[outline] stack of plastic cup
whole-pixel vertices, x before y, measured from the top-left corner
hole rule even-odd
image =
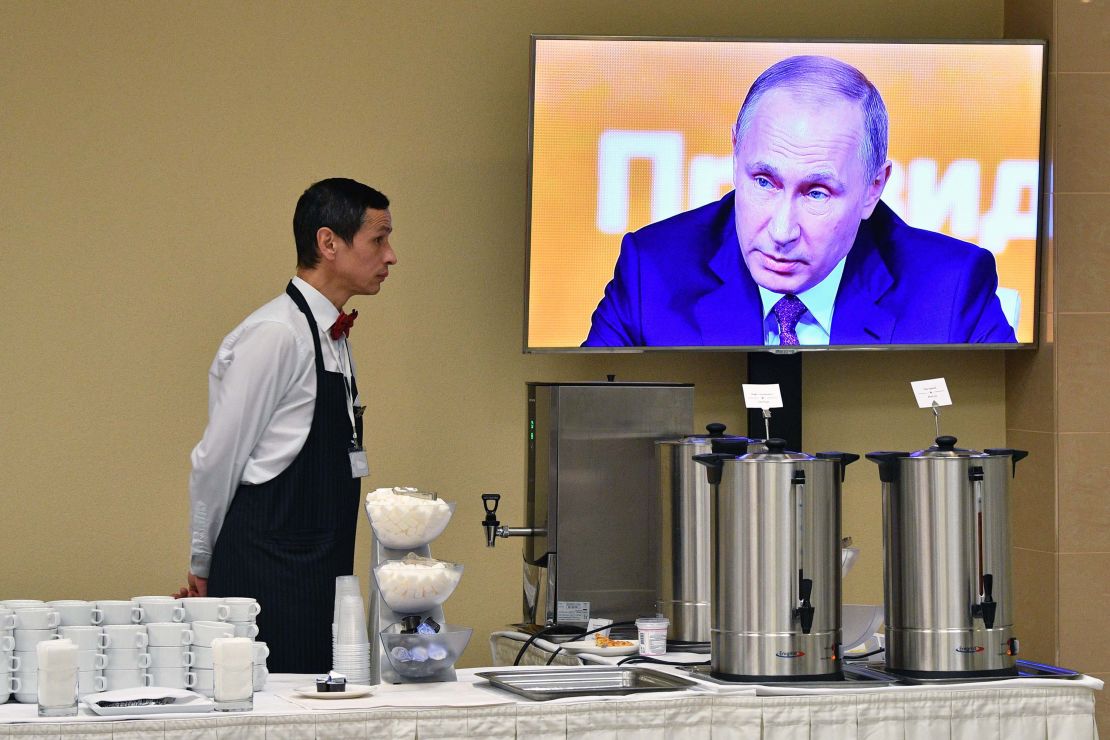
[[[344,595],[339,603],[333,652],[333,670],[345,675],[349,683],[364,684],[368,683],[370,678],[370,651],[365,608],[361,595]]]

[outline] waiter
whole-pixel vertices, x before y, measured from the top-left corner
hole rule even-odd
[[[352,295],[376,295],[396,259],[389,240],[392,229],[388,198],[377,190],[350,179],[334,178],[315,183],[299,198],[292,221],[299,267],[284,293],[252,313],[223,340],[209,372],[209,423],[191,458],[191,561],[188,585],[179,595],[252,596],[260,602],[259,637],[270,645],[268,664],[272,672],[323,673],[331,667],[331,624],[336,576],[352,574],[355,533],[359,512],[360,478],[369,472],[362,442],[362,411],[347,337],[358,311],[342,312]]]

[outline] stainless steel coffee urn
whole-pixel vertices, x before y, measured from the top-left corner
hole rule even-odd
[[[1013,583],[1011,578],[1008,479],[1028,452],[1011,449],[988,449],[983,452],[958,448],[956,437],[938,436],[934,446],[913,453],[882,451],[866,455],[878,464],[883,493],[884,546],[885,554],[886,663],[888,670],[912,677],[937,678],[1014,675],[1018,643],[1013,632]]]
[[[765,451],[736,456],[724,454],[698,456],[697,461],[707,467],[707,479],[712,488],[714,551],[711,645],[711,675],[719,679],[735,681],[837,680],[843,677],[840,664],[841,618],[841,485],[845,467],[860,456],[836,451],[811,455],[786,451],[783,439],[769,439]]]
[[[711,600],[712,533],[710,527],[711,491],[703,468],[693,461],[694,456],[718,452],[739,455],[749,451],[751,443],[762,444],[744,437],[725,435],[725,424],[713,423],[706,426],[707,434],[657,441],[655,445],[660,503],[658,611],[669,619],[669,640],[673,643],[706,643],[710,642]]]

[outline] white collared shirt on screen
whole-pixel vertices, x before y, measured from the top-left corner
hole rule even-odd
[[[796,331],[801,346],[829,345],[831,336],[831,330],[835,301],[845,266],[846,256],[833,269],[825,279],[811,288],[797,295],[808,310],[800,316]],[[764,344],[768,346],[781,344],[781,340],[777,318],[772,309],[784,294],[776,293],[759,286],[763,310],[764,332]]]
[[[191,572],[207,578],[212,551],[233,495],[240,483],[259,484],[273,479],[290,465],[305,444],[312,423],[316,390],[314,346],[306,318],[285,292],[251,314],[222,340],[209,372],[209,421],[203,437],[191,453],[190,499],[191,503]],[[342,372],[349,379],[352,373],[345,339],[331,340],[329,330],[339,314],[333,303],[305,281],[295,276],[293,282],[303,295],[316,320],[325,371]]]

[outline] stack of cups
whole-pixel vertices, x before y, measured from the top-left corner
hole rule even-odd
[[[0,704],[7,702],[11,695],[18,687],[18,683],[12,675],[14,640],[13,632],[15,621],[14,613],[6,607],[0,607]]]
[[[78,696],[82,697],[88,694],[104,691],[106,686],[102,672],[108,657],[101,652],[104,638],[100,627],[89,625],[63,625],[58,629],[60,637],[73,643],[77,648],[78,678]]]
[[[152,662],[147,650],[149,642],[147,626],[138,624],[106,624],[102,629],[102,641],[105,657],[103,675],[106,690],[128,689],[152,685],[152,677],[147,671]]]
[[[245,711],[253,708],[253,653],[252,642],[249,638],[239,637],[217,638],[212,641],[214,683],[213,694],[216,711]]]
[[[269,654],[269,649],[265,642],[256,642],[252,643],[253,682],[255,691],[262,691],[265,687],[269,675],[266,660]]]
[[[370,652],[365,609],[361,595],[344,595],[340,601],[336,625],[335,644],[333,648],[333,669],[345,675],[350,683],[365,684],[370,681]]]
[[[39,643],[53,640],[57,637],[58,613],[41,602],[17,602],[12,608],[14,615],[13,643],[14,651],[10,664],[18,686],[12,686],[16,700],[23,703],[33,703],[37,702],[38,668],[37,647]]]
[[[333,653],[333,665],[337,657],[335,653],[337,632],[337,626],[339,619],[340,609],[340,605],[344,596],[361,596],[361,589],[358,575],[346,575],[337,577],[335,591],[333,609],[332,633]]]
[[[228,622],[234,626],[235,636],[253,639],[258,635],[259,629],[255,622],[255,618],[260,613],[261,608],[256,599],[247,597],[228,597],[222,600],[228,611]]]
[[[156,686],[179,689],[192,688],[195,678],[190,671],[195,659],[194,653],[189,649],[194,637],[189,625],[176,621],[168,622],[154,622],[146,625],[148,637],[148,650],[150,658],[150,673],[152,685]]]
[[[36,654],[38,670],[37,683],[38,715],[42,717],[52,717],[75,716],[77,712],[78,672],[78,647],[67,639],[42,641],[36,644]]]
[[[230,623],[206,620],[191,621],[191,626],[192,679],[191,690],[211,698],[214,694],[214,677],[213,673],[214,659],[212,646],[215,639],[234,637],[234,628]]]
[[[175,598],[168,596],[143,596],[131,598],[131,602],[138,610],[138,622],[143,624],[177,622],[182,622],[184,618],[184,609]]]

